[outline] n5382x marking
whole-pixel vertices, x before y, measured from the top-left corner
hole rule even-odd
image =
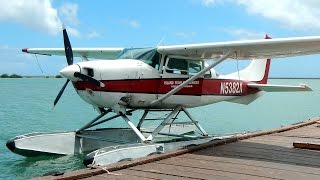
[[[243,92],[242,82],[221,82],[220,87],[220,94],[238,94]]]

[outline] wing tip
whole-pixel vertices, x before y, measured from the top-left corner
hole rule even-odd
[[[22,52],[27,53],[28,53],[28,48],[24,48],[23,47]]]
[[[300,84],[300,85],[304,90],[305,91],[313,91],[313,89],[309,86],[305,84]]]

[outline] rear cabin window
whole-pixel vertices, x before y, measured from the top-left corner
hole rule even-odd
[[[193,75],[201,71],[202,69],[202,61],[189,61],[188,65],[189,63],[188,70],[190,75]]]

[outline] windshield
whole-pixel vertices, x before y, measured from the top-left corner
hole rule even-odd
[[[153,67],[156,67],[160,62],[160,58],[159,53],[158,53],[156,48],[127,48],[129,49],[124,49],[117,57],[116,59],[133,59],[140,60],[148,64]]]

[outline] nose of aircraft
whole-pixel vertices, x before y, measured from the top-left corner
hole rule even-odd
[[[75,71],[76,72],[80,72],[80,68],[77,64],[73,64],[73,65],[68,66],[64,68],[60,71],[60,74],[64,77],[72,81],[77,81],[78,79],[78,78],[74,76]]]

